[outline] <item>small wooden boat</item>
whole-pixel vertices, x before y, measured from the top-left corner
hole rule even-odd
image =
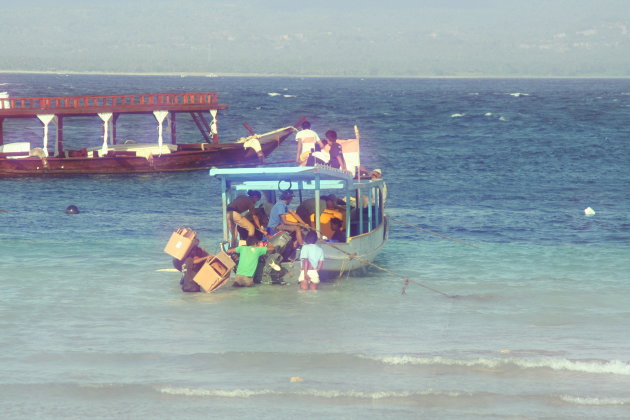
[[[245,123],[250,135],[229,143],[219,143],[217,128],[217,111],[228,107],[219,104],[217,94],[213,92],[193,93],[25,98],[0,98],[0,177],[101,174],[117,174],[171,172],[205,169],[215,166],[254,166],[260,163],[290,135],[296,130],[293,125],[256,135]],[[103,143],[97,147],[88,147],[76,150],[65,150],[63,140],[64,119],[68,117],[92,117],[99,116],[103,123],[102,132]],[[118,143],[116,125],[118,118],[126,114],[145,114],[154,116],[158,124],[158,135],[155,143]],[[29,142],[16,142],[4,144],[4,121],[11,118],[37,118],[44,126],[43,146],[34,148]],[[190,115],[201,133],[203,141],[198,143],[177,143],[176,118],[183,113]],[[56,139],[54,143],[54,153],[48,150],[49,125],[56,125]],[[163,137],[164,122],[167,127],[167,142]],[[210,113],[210,123],[204,114]]]
[[[388,219],[384,212],[385,202],[385,183],[382,178],[374,180],[355,180],[350,173],[322,165],[311,167],[216,168],[210,170],[210,176],[217,178],[221,185],[223,221],[223,239],[227,244],[231,240],[227,219],[227,209],[229,204],[236,196],[245,194],[249,190],[256,190],[262,192],[263,200],[261,207],[268,207],[279,197],[282,191],[291,190],[300,201],[289,205],[294,209],[307,198],[314,198],[315,214],[321,214],[320,199],[324,194],[333,194],[349,205],[340,206],[344,211],[345,235],[345,242],[332,242],[320,237],[318,244],[324,249],[325,261],[320,276],[329,278],[364,268],[372,262],[387,241],[389,228]],[[276,271],[264,265],[258,269],[259,282],[274,283],[295,281],[299,272],[299,255],[281,250],[282,257],[267,255],[267,261],[280,262],[283,270]],[[322,218],[314,218],[314,229],[319,232],[323,231]]]

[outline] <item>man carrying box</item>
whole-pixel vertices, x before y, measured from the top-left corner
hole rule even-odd
[[[255,205],[261,198],[261,194],[259,191],[249,190],[246,195],[241,195],[235,198],[227,207],[227,218],[232,238],[232,246],[235,246],[237,242],[237,227],[240,227],[246,230],[249,237],[255,235],[255,228],[265,234],[265,232],[255,211]],[[246,217],[241,214],[248,212],[254,223],[250,222]]]
[[[245,246],[241,246],[234,248],[228,249],[227,253],[231,254],[235,253],[239,254],[239,259],[237,267],[235,279],[233,285],[235,287],[250,287],[254,285],[253,278],[257,268],[260,257],[267,254],[268,251],[273,251],[274,247],[270,242],[265,246],[261,246],[260,241],[253,235],[247,238]]]
[[[199,247],[199,240],[195,238],[192,246],[185,256],[181,260],[173,257],[173,264],[175,268],[182,272],[182,278],[180,279],[180,283],[183,292],[200,292],[201,290],[198,284],[193,279],[207,259],[211,259],[213,256],[204,249]]]

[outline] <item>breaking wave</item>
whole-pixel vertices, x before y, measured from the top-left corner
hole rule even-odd
[[[470,393],[465,393],[453,391],[437,391],[431,389],[424,391],[351,391],[312,389],[279,390],[265,389],[236,389],[232,390],[222,389],[212,389],[181,387],[165,387],[159,388],[159,392],[170,395],[198,397],[241,398],[249,398],[261,396],[292,396],[313,397],[329,399],[344,398],[366,400],[364,399],[375,400],[416,397],[427,396],[457,397]]]
[[[563,395],[559,397],[562,401],[579,405],[592,406],[622,405],[630,404],[630,398],[609,398],[587,397],[580,397],[567,395]]]
[[[545,404],[562,402],[568,404],[580,406],[624,406],[630,404],[630,398],[622,397],[581,397],[570,395],[529,394],[525,396],[518,396],[488,392],[476,392],[432,389],[408,391],[403,390],[391,391],[386,390],[378,391],[343,390],[317,389],[313,388],[285,390],[263,389],[214,389],[183,387],[162,387],[155,390],[164,395],[203,398],[248,399],[262,397],[298,398],[311,398],[328,400],[381,401],[387,400],[412,402],[418,405],[423,405],[423,401],[434,407],[440,405],[451,408],[458,405],[476,403],[483,399],[504,400],[510,400],[515,401],[525,397],[531,403]]]
[[[515,358],[511,357],[503,358],[480,358],[467,360],[463,359],[446,358],[441,356],[427,357],[402,356],[390,357],[380,357],[362,356],[369,359],[376,360],[389,365],[438,365],[458,367],[483,368],[498,369],[513,366],[522,369],[550,369],[556,371],[567,371],[588,373],[595,374],[610,374],[630,376],[630,363],[624,362],[618,360],[606,361],[584,361],[564,359],[542,358]]]
[[[285,98],[293,98],[297,97],[297,95],[291,94],[284,94],[276,92],[268,92],[267,95],[272,97],[281,96]]]

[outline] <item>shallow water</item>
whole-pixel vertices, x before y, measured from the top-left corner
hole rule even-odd
[[[377,270],[322,285],[318,292],[302,292],[294,285],[219,290],[216,294],[181,294],[176,273],[155,271],[170,266],[170,258],[161,251],[172,230],[184,224],[196,228],[205,247],[212,251],[220,238],[218,184],[203,171],[152,176],[104,176],[0,181],[0,230],[0,295],[1,355],[0,407],[4,418],[206,418],[210,417],[291,418],[297,415],[322,418],[565,419],[620,419],[630,417],[630,358],[629,318],[630,227],[628,113],[630,105],[630,80],[437,80],[129,77],[125,76],[0,75],[12,96],[194,91],[218,90],[220,101],[231,106],[218,120],[223,139],[241,137],[243,120],[262,132],[309,115],[317,132],[336,127],[344,138],[357,123],[362,133],[362,163],[382,168],[389,185],[388,214],[394,218],[476,246],[470,247],[412,229],[393,220],[390,241],[375,263],[412,280],[403,296],[403,279]],[[98,145],[99,122],[66,123],[69,146],[84,139]],[[40,125],[5,122],[5,142],[23,138],[39,143]],[[121,122],[121,136],[142,139],[155,135],[154,121]],[[288,140],[272,157],[279,160],[294,157],[294,143]],[[193,128],[178,120],[182,138],[195,136]],[[62,213],[72,203],[82,211],[77,216]],[[591,206],[597,214],[588,218],[582,210]]]

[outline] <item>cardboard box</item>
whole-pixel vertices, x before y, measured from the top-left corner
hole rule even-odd
[[[230,255],[223,251],[205,262],[193,279],[205,292],[209,293],[217,289],[223,285],[229,280],[231,271],[236,265],[230,256]]]
[[[181,260],[189,251],[196,242],[196,233],[192,229],[183,227],[173,233],[170,238],[164,249],[164,252],[177,259]]]

